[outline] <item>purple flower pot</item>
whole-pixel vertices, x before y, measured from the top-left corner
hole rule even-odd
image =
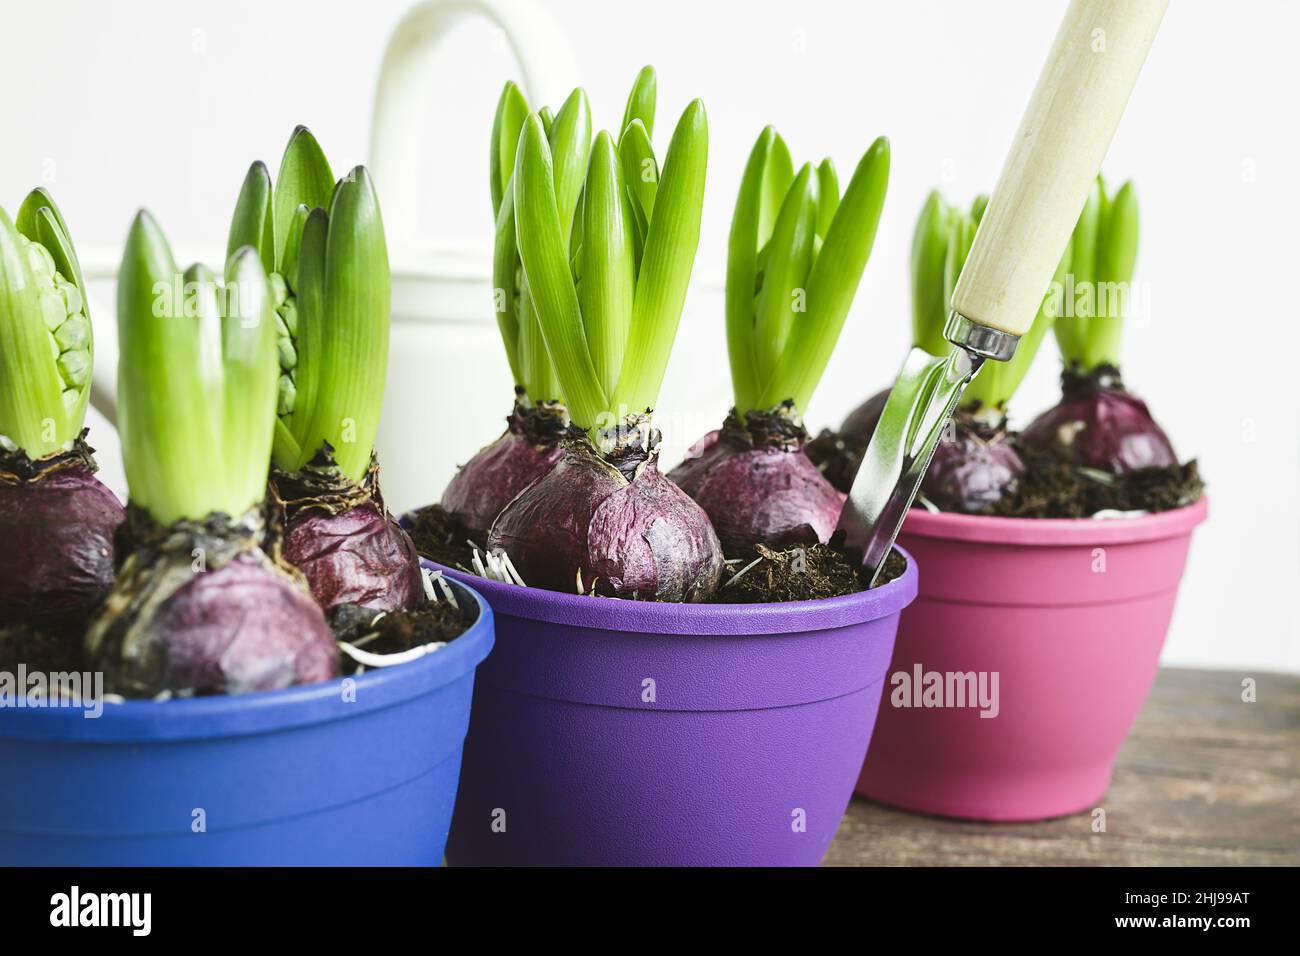
[[[447,857],[452,865],[815,865],[823,858],[848,803],[871,735],[901,611],[917,594],[917,573],[911,560],[904,576],[878,589],[837,599],[760,605],[660,604],[578,596],[498,583],[442,569],[473,584],[493,607],[497,629],[495,651],[479,669]]]

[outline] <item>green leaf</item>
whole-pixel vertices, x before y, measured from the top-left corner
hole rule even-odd
[[[937,189],[929,194],[916,223],[913,235],[910,264],[913,328],[913,344],[937,356],[946,355],[950,347],[943,335],[949,309],[944,274],[950,228],[956,210],[948,206]]]
[[[762,249],[771,237],[780,208],[794,178],[794,167],[788,147],[780,135],[776,134],[765,170],[758,237],[758,248]]]
[[[499,219],[502,201],[508,191],[514,165],[519,133],[528,114],[528,106],[525,98],[513,81],[507,81],[498,102],[491,133],[490,164],[490,185],[493,213],[494,217]]]
[[[554,185],[561,229],[567,259],[575,211],[585,178],[591,146],[592,129],[589,104],[585,92],[579,88],[571,93],[556,116],[548,135],[554,171]]]
[[[805,409],[825,369],[851,305],[872,248],[887,188],[890,159],[889,141],[882,136],[873,143],[857,165],[814,264],[807,285],[807,313],[794,326],[776,372],[760,402],[760,407],[771,407],[790,398],[799,409]]]
[[[243,182],[232,219],[227,244],[227,259],[244,246],[250,246],[258,251],[265,270],[269,273],[276,268],[276,252],[272,203],[272,184],[266,165],[259,161],[251,165]]]
[[[636,281],[632,228],[625,218],[625,189],[620,164],[611,135],[603,130],[597,137],[591,156],[584,193],[580,280],[577,289],[589,347],[603,389],[608,395],[614,391],[626,346],[632,318]]]
[[[828,156],[817,168],[817,236],[824,241],[838,206],[840,196],[837,172],[832,161]]]
[[[526,377],[520,357],[519,339],[521,332],[520,307],[521,267],[516,238],[514,191],[512,184],[504,193],[498,211],[495,234],[493,258],[493,298],[498,327],[516,386],[527,388]]]
[[[276,269],[282,261],[290,225],[298,207],[305,204],[310,209],[319,207],[329,210],[335,187],[335,179],[324,153],[315,138],[305,126],[297,126],[292,134],[282,157],[274,188],[274,245]]]
[[[58,273],[77,288],[81,302],[80,313],[86,317],[84,350],[88,353],[93,369],[94,353],[93,327],[90,321],[89,298],[82,270],[66,223],[51,194],[42,187],[37,187],[28,194],[19,210],[15,223],[18,231],[32,241],[38,242],[50,253]],[[90,379],[78,389],[76,401],[70,407],[64,402],[63,407],[64,414],[56,436],[62,445],[81,433],[90,395]]]
[[[798,315],[802,313],[807,303],[807,282],[812,265],[817,223],[817,187],[812,164],[803,164],[783,202],[767,247],[767,258],[756,306],[754,343],[759,380],[765,383],[770,380],[784,351],[788,337]]]
[[[195,321],[195,385],[201,391],[203,400],[207,409],[221,409],[225,400],[224,373],[223,314],[227,291],[231,301],[236,301],[241,291],[237,279],[231,281],[224,290],[220,289],[217,277],[202,264],[194,264],[184,271],[183,277],[185,301],[185,313],[178,321]],[[217,444],[222,447],[227,435],[224,417],[216,417],[214,421]],[[232,441],[238,433],[238,428],[228,431]],[[259,409],[257,417],[259,422],[263,416]]]
[[[294,472],[313,457],[320,442],[306,450],[319,386],[327,356],[325,299],[326,291],[326,255],[329,233],[329,212],[318,207],[310,212],[304,224],[298,257],[296,296],[298,331],[295,341],[298,357],[295,408],[286,425],[293,440],[291,444],[283,440],[275,442],[275,462],[282,470]],[[293,457],[283,457],[291,452]]]
[[[759,232],[767,165],[777,138],[775,128],[768,126],[763,129],[750,153],[743,174],[729,234],[725,301],[728,350],[736,409],[741,414],[756,407],[761,391],[755,344],[754,298],[758,282]]]
[[[202,288],[185,288],[166,238],[148,213],[140,212],[131,227],[118,279],[117,311],[119,342],[118,425],[131,500],[164,527],[182,519],[201,520],[214,512],[241,515],[250,502],[240,502],[228,493],[220,404],[213,404],[210,396],[221,393],[220,370],[203,361],[198,311],[205,307]],[[268,417],[265,405],[256,416],[260,420]]]
[[[263,266],[254,251],[246,249],[237,253],[226,265],[226,306],[219,326],[222,361],[224,400],[221,404],[223,447],[226,458],[228,492],[235,507],[250,508],[265,496],[266,473],[277,423],[276,409],[279,366],[277,355],[274,311]]]
[[[534,113],[525,122],[520,138],[514,177],[514,190],[517,242],[529,293],[538,317],[546,347],[573,421],[588,430],[599,427],[608,403],[588,348],[578,298],[573,284],[556,192],[556,177],[543,119]]]
[[[387,373],[391,299],[391,277],[381,213],[373,182],[366,168],[358,166],[340,184],[331,203],[324,263],[324,288],[319,361],[309,403],[301,407],[311,415],[311,423],[299,445],[308,461],[328,440],[341,472],[358,482],[369,467],[381,409]],[[307,356],[299,349],[299,366],[317,357],[309,350]],[[300,337],[309,317],[299,310]],[[310,217],[302,239],[305,252],[311,226]],[[303,386],[299,383],[298,401],[304,402]],[[304,263],[300,252],[300,275]]]
[[[1096,258],[1094,263],[1096,316],[1084,325],[1083,363],[1088,370],[1102,364],[1119,365],[1124,315],[1131,293],[1139,236],[1139,210],[1132,181],[1126,183],[1104,207],[1104,226],[1099,231]]]
[[[0,208],[0,432],[33,457],[39,459],[56,452],[75,435],[69,433],[67,412],[62,402],[62,383],[56,366],[50,334],[43,319],[36,283],[20,233],[4,211]]]
[[[618,149],[624,180],[641,221],[648,225],[653,213],[660,178],[660,174],[648,131],[638,118],[627,126],[618,145]],[[646,232],[643,226],[642,235]]]
[[[622,121],[618,129],[620,138],[634,120],[639,120],[648,136],[652,136],[655,116],[657,84],[655,70],[648,64],[638,73],[628,97]]]
[[[1088,316],[1079,314],[1080,293],[1087,297],[1090,288],[1095,292],[1097,250],[1105,196],[1101,179],[1099,176],[1085,203],[1071,238],[1071,273],[1073,278],[1074,300],[1065,304],[1068,314],[1061,315],[1055,323],[1054,328],[1060,352],[1067,365],[1084,362]]]
[[[950,223],[943,273],[943,302],[950,302],[959,278],[974,241],[977,225],[970,217],[959,211],[955,211]]]
[[[538,314],[533,303],[526,276],[522,278],[520,293],[520,331],[518,347],[523,373],[522,383],[526,394],[536,401],[563,401],[563,392],[557,380],[546,344]]]
[[[297,289],[298,262],[301,246],[303,230],[311,210],[304,204],[297,207],[289,224],[281,264],[281,274],[291,289]]]
[[[40,242],[52,255],[59,273],[66,279],[76,285],[82,296],[84,314],[89,316],[88,299],[83,273],[66,223],[51,194],[43,187],[37,187],[28,194],[19,210],[15,223],[17,230],[31,240]]]
[[[615,394],[614,410],[628,409],[634,411],[655,407],[682,311],[699,238],[708,149],[707,119],[702,101],[697,99],[687,106],[673,133],[651,214],[637,282],[631,330]]]

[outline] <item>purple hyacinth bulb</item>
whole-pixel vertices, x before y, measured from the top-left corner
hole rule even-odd
[[[558,403],[542,402],[528,407],[518,404],[508,419],[508,430],[491,444],[481,450],[459,469],[446,488],[440,502],[444,511],[472,536],[481,541],[497,516],[513,498],[533,481],[550,470],[563,455],[559,442],[566,437],[576,437],[581,433],[569,426],[566,409]]]
[[[94,476],[91,466],[76,465],[49,472],[34,480],[0,483],[0,626],[45,618],[74,617],[91,612],[105,597],[114,580],[114,533],[124,516],[124,509],[114,494]]]
[[[860,452],[865,449],[870,442],[890,394],[890,389],[886,388],[872,396],[852,411],[845,419],[840,428],[840,437],[851,447]]]
[[[921,486],[921,494],[942,510],[971,514],[979,513],[1011,491],[1017,479],[1024,472],[1024,464],[1010,442],[1005,427],[990,428],[977,425],[967,416],[959,412],[954,419],[954,427],[939,443]]]
[[[591,591],[604,596],[674,602],[704,601],[716,591],[723,565],[722,548],[704,510],[658,471],[654,452],[624,472],[583,442],[568,442],[559,463],[517,495],[495,520],[486,543],[492,552],[505,552],[527,585],[563,592]]]
[[[1025,446],[1062,452],[1078,464],[1116,475],[1122,475],[1147,469],[1176,467],[1179,462],[1170,440],[1151,415],[1145,402],[1124,388],[1118,369],[1103,365],[1085,376],[1069,369],[1062,375],[1062,398],[1057,404],[1037,417],[1021,434],[1020,440]]]
[[[668,477],[697,502],[708,515],[727,555],[743,555],[759,544],[777,548],[826,542],[836,527],[846,496],[835,489],[804,452],[806,434],[800,426],[769,413],[749,413],[749,427],[741,428],[733,412],[721,430],[711,432],[693,446],[687,458]]]

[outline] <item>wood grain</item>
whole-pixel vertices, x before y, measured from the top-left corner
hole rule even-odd
[[[1181,866],[1300,865],[1300,676],[1265,673],[1163,669],[1119,758],[1111,787],[1099,806],[1105,810],[1105,832],[1094,833],[1092,811],[1047,821],[1014,824],[959,821],[907,813],[854,797],[825,861],[825,865],[943,865],[947,866],[1090,865]],[[1242,701],[1244,679],[1256,681],[1256,702]]]

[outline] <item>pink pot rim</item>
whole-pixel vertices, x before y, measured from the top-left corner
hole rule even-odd
[[[912,508],[905,521],[901,535],[907,536],[1018,546],[1114,545],[1163,539],[1186,534],[1206,519],[1208,511],[1208,497],[1204,493],[1197,502],[1179,509],[1128,518],[1100,519],[1089,518],[1069,519],[1013,518],[929,512],[920,508]]]

